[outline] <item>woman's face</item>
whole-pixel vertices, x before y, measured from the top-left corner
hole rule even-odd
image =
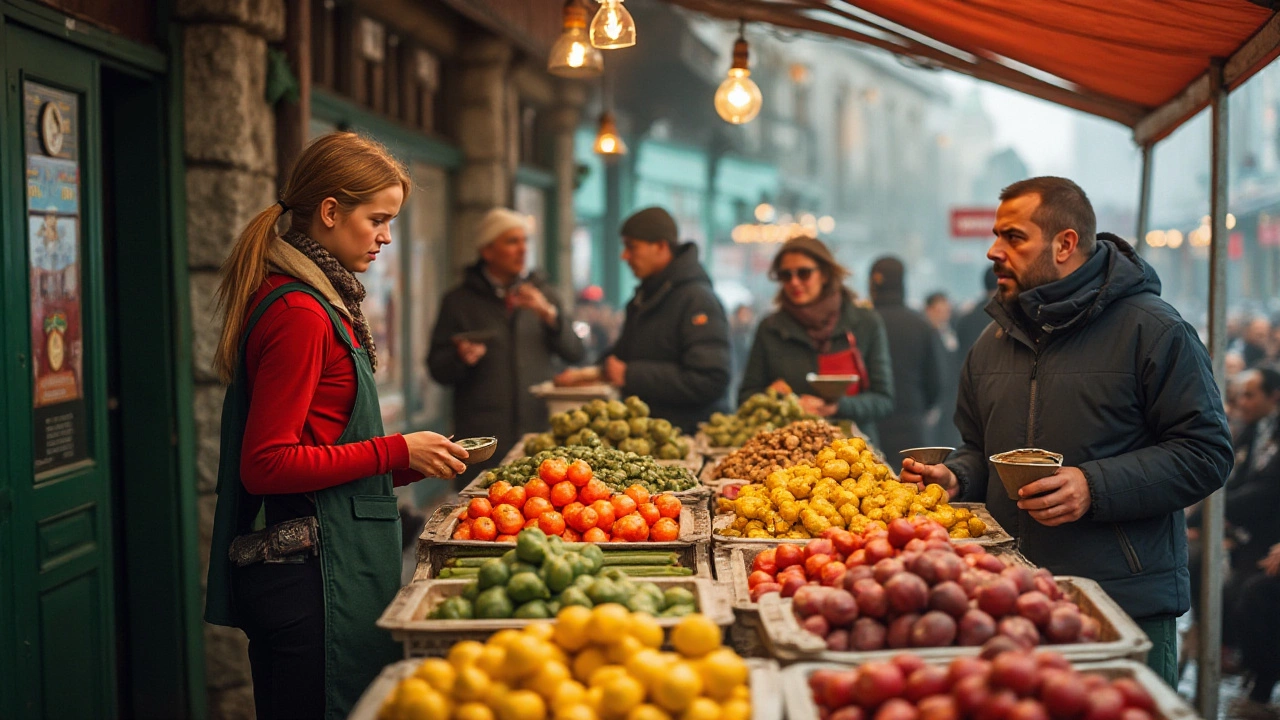
[[[344,268],[354,273],[361,273],[367,270],[383,247],[391,242],[390,221],[397,216],[404,198],[403,188],[398,183],[379,191],[370,202],[359,205],[349,213],[342,212],[332,198],[326,199],[317,212],[319,224],[313,223],[312,237],[332,254]]]
[[[822,294],[822,290],[828,279],[815,261],[803,253],[789,252],[781,256],[776,273],[777,278],[787,299],[795,305],[807,305],[819,299]]]

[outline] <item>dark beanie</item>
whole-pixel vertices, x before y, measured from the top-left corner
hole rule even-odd
[[[897,257],[886,256],[878,259],[873,263],[870,273],[869,288],[873,303],[902,303],[904,296],[904,265]]]
[[[633,214],[623,223],[620,233],[624,238],[652,242],[665,242],[673,246],[678,244],[678,232],[676,224],[671,215],[663,208],[655,206],[643,209]]]

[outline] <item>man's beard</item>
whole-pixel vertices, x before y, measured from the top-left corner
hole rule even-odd
[[[1007,289],[1002,285],[998,286],[996,296],[998,301],[1003,304],[1008,305],[1015,302],[1021,293],[1058,280],[1054,263],[1052,246],[1050,246],[1025,269],[1020,277],[1000,263],[994,263],[993,269],[997,276],[1003,278],[1012,278],[1014,282],[1013,287]]]

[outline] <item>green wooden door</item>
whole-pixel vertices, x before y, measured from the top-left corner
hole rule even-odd
[[[14,643],[0,649],[0,659],[13,668],[8,709],[0,705],[0,717],[96,718],[116,715],[110,463],[108,448],[105,324],[104,319],[98,65],[94,56],[47,37],[10,25],[4,27],[3,174],[3,245],[0,308],[5,319],[0,345],[0,386],[7,453],[0,457],[0,507],[9,499],[8,527],[0,527],[0,538],[9,549],[0,566],[11,573],[0,582],[10,585],[0,596],[0,607],[9,610]]]

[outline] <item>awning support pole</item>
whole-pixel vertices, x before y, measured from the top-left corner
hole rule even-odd
[[[1227,183],[1228,141],[1228,95],[1224,80],[1224,61],[1216,58],[1210,69],[1211,88],[1211,144],[1210,213],[1212,232],[1210,251],[1209,308],[1209,344],[1214,378],[1220,389],[1225,387],[1226,315],[1226,280],[1228,233],[1226,226],[1228,191]],[[1221,659],[1222,590],[1224,559],[1222,545],[1224,526],[1224,492],[1220,489],[1206,499],[1203,509],[1202,537],[1202,582],[1198,614],[1199,646],[1196,705],[1201,718],[1218,718]]]
[[[1140,194],[1137,213],[1136,236],[1133,244],[1135,249],[1141,254],[1149,227],[1150,199],[1151,194],[1152,176],[1153,144],[1143,144],[1141,148],[1141,163]]]

